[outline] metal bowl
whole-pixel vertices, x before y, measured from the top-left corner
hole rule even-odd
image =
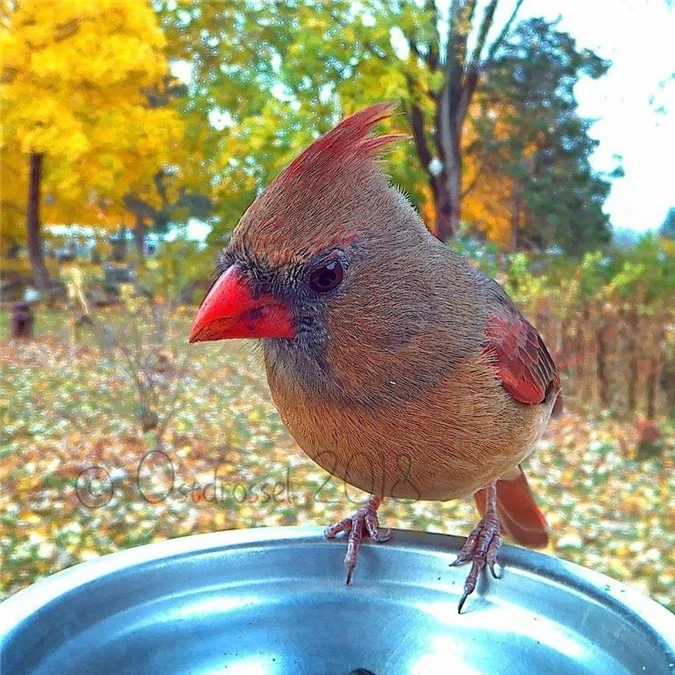
[[[344,586],[344,543],[324,540],[318,528],[292,527],[232,531],[182,538],[121,552],[73,567],[23,590],[0,605],[0,672],[4,675],[78,673],[113,674],[192,673],[345,675],[360,668],[378,675],[404,673],[528,673],[539,673],[675,674],[675,617],[663,607],[608,577],[545,555],[507,546],[501,551],[502,580],[484,579],[460,616],[456,609],[467,568],[448,567],[464,540],[457,537],[395,530],[389,544],[363,546],[353,585]]]

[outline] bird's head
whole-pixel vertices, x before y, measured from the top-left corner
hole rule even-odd
[[[197,312],[190,335],[190,342],[237,338],[264,339],[266,350],[295,361],[302,367],[317,366],[320,374],[345,358],[371,344],[384,349],[405,341],[413,328],[405,313],[419,310],[419,294],[411,293],[408,284],[400,282],[409,275],[423,281],[426,272],[412,250],[429,244],[430,233],[403,195],[390,185],[377,160],[382,149],[402,136],[396,135],[372,136],[373,126],[393,113],[391,104],[378,104],[356,113],[310,145],[258,197],[243,216],[219,262],[217,278]]]

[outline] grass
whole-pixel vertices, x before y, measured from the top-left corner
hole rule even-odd
[[[171,367],[156,377],[157,411],[161,419],[175,397],[175,410],[162,441],[139,428],[137,391],[118,351],[104,346],[89,333],[74,343],[65,312],[53,311],[38,313],[36,340],[26,343],[6,341],[8,314],[0,314],[2,335],[0,406],[0,597],[7,597],[39,578],[82,561],[114,551],[167,538],[217,530],[271,525],[328,524],[352,511],[364,495],[324,473],[298,449],[282,425],[271,402],[257,354],[245,343],[217,343],[189,348],[185,341],[190,322],[186,315],[172,317],[166,327],[165,346]],[[573,410],[552,424],[537,453],[527,463],[528,476],[551,525],[552,543],[546,552],[605,573],[640,590],[674,611],[675,563],[674,443],[671,423],[661,455],[638,463],[635,454],[636,433],[632,424],[620,423],[606,415],[593,417]],[[382,525],[466,535],[478,519],[471,501],[439,503],[386,500],[381,510]],[[152,330],[141,312],[133,317],[114,311],[100,316],[118,336],[127,324],[137,322],[142,354],[153,357],[145,342]]]

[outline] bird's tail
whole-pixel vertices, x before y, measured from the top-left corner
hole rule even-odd
[[[503,533],[508,535],[521,545],[533,548],[545,548],[548,543],[548,526],[544,515],[536,504],[534,497],[522,469],[518,466],[510,473],[497,480],[497,509]],[[476,503],[481,515],[484,515],[487,507],[487,498],[486,487],[474,494]]]

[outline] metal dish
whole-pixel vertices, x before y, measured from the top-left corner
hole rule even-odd
[[[504,568],[502,580],[483,579],[462,615],[456,614],[466,569],[447,567],[464,541],[457,537],[395,530],[389,544],[364,545],[352,587],[343,585],[344,543],[324,540],[319,528],[289,527],[224,532],[188,537],[128,550],[79,565],[41,581],[0,604],[0,671],[1,675],[82,673],[109,674],[197,673],[345,675],[360,668],[378,675],[405,673],[579,674],[584,673],[675,675],[675,617],[663,607],[608,577],[542,554],[505,546],[499,557]]]

